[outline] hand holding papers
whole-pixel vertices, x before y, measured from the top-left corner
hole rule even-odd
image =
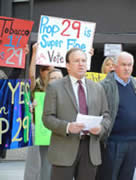
[[[84,126],[84,124],[83,123],[71,122],[73,123],[69,123],[68,130],[69,133],[77,134],[81,132],[83,130]]]
[[[86,131],[87,130],[91,132],[93,134],[97,134],[99,133],[95,131],[99,131],[99,130],[101,126],[101,122],[103,118],[103,116],[97,116],[85,115],[78,113],[77,117],[76,122],[84,124],[84,129],[82,129]]]

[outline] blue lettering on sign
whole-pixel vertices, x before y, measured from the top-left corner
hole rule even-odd
[[[14,47],[16,46],[12,44],[13,39],[13,35],[8,36],[8,40],[9,38],[10,40],[9,44],[5,44],[4,46],[9,47]]]
[[[67,50],[69,50],[71,48],[79,48],[83,50],[85,53],[86,49],[86,44],[82,43],[84,44],[81,44],[77,42],[77,39],[67,39]]]
[[[63,43],[63,41],[61,40],[48,40],[48,36],[45,34],[41,36],[42,40],[40,43],[41,47],[44,48],[49,47],[51,49],[55,47],[61,48]]]
[[[8,36],[8,39],[10,39],[9,44],[6,44],[3,46],[8,47],[14,47],[12,48],[16,47],[20,47],[20,41],[22,37],[23,36],[16,36],[17,42],[14,46],[13,44],[15,40],[16,43],[16,41],[13,37],[13,35]]]
[[[40,30],[40,34],[44,33],[45,35],[45,32],[48,37],[49,33],[53,38],[54,34],[60,31],[60,29],[58,25],[52,25],[52,26],[48,24],[49,22],[49,17],[45,16],[43,16],[41,17]]]
[[[22,37],[23,36],[18,36],[20,37],[16,36],[17,39],[18,37],[18,41],[16,47],[20,47],[20,44],[19,44]]]
[[[91,30],[86,27],[85,26],[84,36],[85,36],[89,38],[91,35]]]

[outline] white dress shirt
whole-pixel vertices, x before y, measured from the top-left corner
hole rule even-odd
[[[69,76],[72,84],[73,89],[76,99],[78,107],[78,112],[79,110],[79,105],[78,92],[78,88],[79,84],[78,81],[77,83],[78,79],[72,76]],[[85,77],[81,78],[83,79],[79,79],[82,81],[82,85],[84,89],[86,98],[86,104],[87,102],[87,91],[85,81]],[[70,123],[68,123],[66,131],[67,134],[69,134],[68,130],[69,126]]]
[[[78,106],[79,109],[79,104],[78,93],[78,89],[79,83],[77,81],[79,80],[72,76],[69,76],[72,84],[73,89],[76,99]],[[85,78],[84,76],[81,80],[83,88],[84,88],[84,90],[86,98],[86,104],[87,102],[87,91],[85,82]]]

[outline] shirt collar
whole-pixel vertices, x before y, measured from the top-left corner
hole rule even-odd
[[[70,75],[69,76],[71,80],[72,84],[76,84],[78,80],[78,79]],[[81,78],[83,79],[79,79],[81,80],[83,85],[85,85],[85,77]]]
[[[114,79],[120,83],[121,85],[125,86],[130,83],[130,77],[127,82],[125,82],[121,79],[119,77],[116,73],[115,71],[114,73]]]

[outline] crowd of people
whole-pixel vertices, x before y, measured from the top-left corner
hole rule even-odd
[[[39,77],[36,77],[36,51],[38,47],[38,43],[35,43],[32,48],[32,56],[29,71],[29,77],[31,81],[32,102],[33,136],[33,140],[34,142],[35,119],[35,107],[39,103],[35,101],[34,95],[36,91],[46,92],[42,120],[44,125],[52,131],[50,146],[33,146],[28,148],[24,178],[24,180],[86,180],[132,180],[136,165],[136,113],[135,109],[136,97],[136,80],[131,75],[133,70],[134,60],[133,54],[123,51],[118,55],[114,57],[106,57],[103,62],[101,72],[107,74],[106,78],[100,82],[96,83],[91,80],[85,78],[87,70],[87,56],[80,48],[71,48],[66,54],[66,68],[68,73],[64,78],[60,69],[50,66],[40,66]],[[92,128],[86,130],[84,123],[80,123],[76,121],[78,113],[87,116],[102,116],[102,120],[100,124]],[[7,75],[2,71],[0,71],[0,75],[1,79],[8,79]]]

